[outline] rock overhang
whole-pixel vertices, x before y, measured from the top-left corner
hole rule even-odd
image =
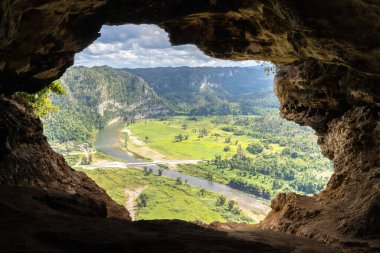
[[[279,196],[273,203],[274,210],[260,226],[266,228],[310,237],[331,243],[371,236],[378,239],[379,231],[378,205],[380,140],[379,122],[380,94],[380,2],[367,0],[311,1],[293,0],[289,1],[271,0],[208,0],[170,0],[166,1],[148,0],[39,1],[19,0],[15,1],[4,1],[0,7],[0,94],[9,95],[18,91],[35,92],[59,77],[73,62],[74,55],[85,48],[97,38],[102,25],[139,24],[143,23],[156,24],[168,31],[172,44],[194,44],[207,54],[214,57],[236,60],[269,60],[278,66],[275,88],[281,103],[281,111],[284,117],[300,124],[313,127],[317,133],[322,152],[334,162],[335,172],[325,190],[317,196],[308,197],[291,194]],[[28,185],[32,181],[34,187],[52,187],[48,182],[50,177],[57,178],[61,171],[67,171],[73,188],[83,179],[90,188],[96,186],[71,171],[65,164],[50,151],[39,130],[33,130],[32,138],[27,143],[14,135],[14,131],[5,131],[2,137],[13,142],[15,149],[20,151],[14,156],[6,156],[2,166],[4,184]],[[48,169],[36,161],[27,171],[11,170],[22,167],[20,162],[31,158],[21,148],[29,145],[47,151],[51,158],[43,162],[52,164],[56,171],[51,173],[27,174],[34,170]],[[2,98],[2,120],[0,127],[7,128],[11,125],[30,137],[31,129],[10,121],[14,114],[16,120],[30,117],[17,111],[17,107],[7,98]],[[121,209],[110,202],[109,198],[99,191],[102,200],[108,203],[118,213],[122,213]],[[78,187],[77,191],[87,197],[92,195]],[[66,190],[59,180],[54,187]],[[1,142],[0,150],[7,150],[6,142]],[[31,122],[29,127],[38,126],[38,122]]]

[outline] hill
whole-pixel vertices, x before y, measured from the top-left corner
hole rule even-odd
[[[60,80],[67,93],[63,96],[52,95],[52,102],[61,108],[59,112],[50,115],[44,119],[45,133],[50,140],[59,142],[74,141],[87,141],[98,130],[109,124],[119,121],[131,121],[137,119],[179,114],[186,115],[243,115],[260,114],[263,109],[270,107],[278,107],[278,102],[274,95],[272,87],[272,77],[265,73],[262,67],[237,68],[239,67],[219,68],[202,67],[196,68],[182,67],[174,68],[120,69],[115,69],[105,66],[88,68],[84,67],[73,67],[67,70]]]
[[[52,96],[52,103],[60,107],[60,111],[52,114],[44,119],[45,133],[50,140],[62,142],[69,141],[87,141],[93,133],[107,125],[119,121],[159,116],[171,114],[172,112],[169,105],[155,93],[143,79],[127,72],[106,67],[95,67],[91,68],[79,67],[74,67],[67,70],[59,81],[67,92],[65,96]]]
[[[169,67],[159,68],[127,69],[125,70],[143,78],[147,81],[155,92],[160,96],[166,99],[181,113],[195,115],[219,115],[242,114],[246,115],[259,113],[259,107],[278,107],[278,103],[273,93],[273,76],[265,72],[262,66],[244,68],[238,67],[181,67],[173,68]]]

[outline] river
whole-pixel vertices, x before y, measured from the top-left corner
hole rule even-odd
[[[184,174],[174,170],[164,169],[162,175],[174,179],[180,178],[185,181],[190,185],[198,187],[224,195],[228,198],[233,199],[237,202],[241,209],[250,214],[258,221],[262,219],[270,210],[268,201],[257,199],[254,195],[248,194],[232,188],[226,185]],[[144,163],[145,161],[137,159],[131,156],[126,152],[121,150],[119,147],[122,136],[122,130],[125,125],[124,123],[116,123],[106,127],[98,133],[98,135],[95,144],[96,149],[101,152],[128,163]],[[134,167],[142,168],[145,167],[152,169],[155,174],[158,174],[159,167],[156,165],[134,165]]]

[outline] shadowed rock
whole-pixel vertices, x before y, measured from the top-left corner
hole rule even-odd
[[[35,92],[56,79],[73,63],[74,54],[82,50],[97,38],[102,24],[151,23],[156,24],[168,31],[173,44],[193,43],[209,55],[220,58],[237,60],[252,59],[273,61],[278,67],[275,88],[281,103],[281,112],[285,118],[315,128],[323,154],[333,160],[335,171],[324,191],[316,196],[302,196],[292,193],[279,195],[272,203],[273,210],[259,227],[310,237],[342,248],[365,252],[375,252],[379,250],[380,226],[379,222],[380,182],[380,84],[380,5],[379,1],[357,0],[323,1],[319,0],[302,1],[256,0],[170,0],[166,1],[146,0],[33,1],[27,0],[12,1],[5,0],[0,6],[0,93],[8,96],[17,91]],[[62,158],[51,150],[42,134],[42,124],[23,111],[23,107],[2,96],[0,102],[0,184],[32,187],[80,197],[75,203],[87,203],[85,209],[61,208],[67,204],[71,206],[72,197],[48,202],[60,211],[86,213],[89,206],[97,205],[96,215],[103,215],[101,202],[107,207],[107,216],[128,218],[126,211],[111,200],[93,181],[69,168]],[[74,245],[81,243],[68,235],[61,237],[51,231],[43,234],[38,238],[48,238],[58,245],[71,240]],[[193,228],[190,224],[162,221],[162,227],[168,226],[183,235],[179,227]],[[198,242],[191,246],[198,251],[204,250],[201,237],[197,237]],[[244,247],[245,243],[230,240],[231,245]],[[137,227],[155,223],[146,222],[130,225]],[[174,246],[168,244],[168,250],[179,250]],[[158,244],[152,244],[152,248],[160,249]],[[224,237],[213,242],[227,241]],[[94,199],[91,205],[88,199]],[[150,234],[144,231],[148,239]]]

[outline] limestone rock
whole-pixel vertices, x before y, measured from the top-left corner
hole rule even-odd
[[[75,211],[76,205],[88,206],[82,210],[77,212],[86,213],[90,216],[114,217],[130,219],[128,212],[124,207],[117,204],[92,180],[83,173],[75,171],[67,165],[63,157],[52,150],[43,134],[43,130],[41,121],[33,117],[19,104],[12,100],[0,96],[0,185],[31,187],[50,191],[52,195],[47,195],[41,200],[52,205]]]

